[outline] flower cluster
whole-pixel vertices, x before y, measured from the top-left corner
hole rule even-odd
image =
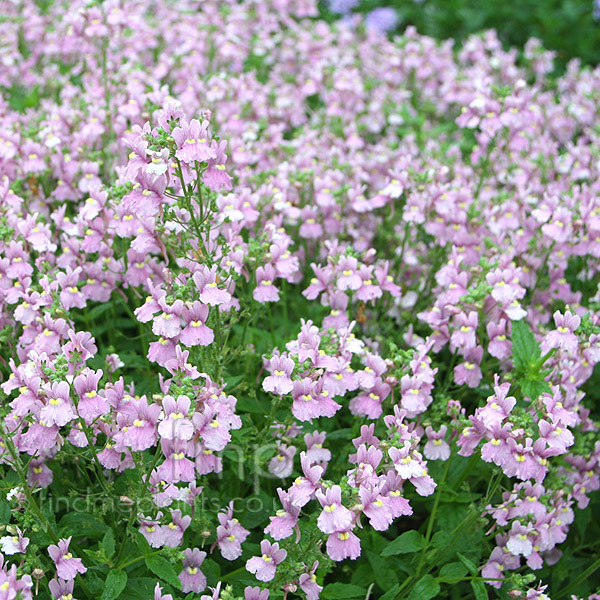
[[[548,577],[544,567],[589,559],[585,542],[571,543],[573,525],[582,536],[600,484],[599,416],[594,397],[600,351],[600,73],[571,62],[563,76],[551,76],[553,55],[531,40],[523,56],[504,49],[493,32],[470,38],[459,49],[408,31],[392,41],[379,33],[393,26],[394,11],[374,10],[362,26],[349,17],[331,25],[319,19],[315,0],[245,0],[241,2],[37,2],[5,3],[0,44],[0,327],[0,599],[141,598],[172,600],[199,593],[203,600],[342,597],[444,597],[497,592],[509,597],[546,598],[557,589],[584,595],[592,590],[564,568]],[[330,10],[346,15],[356,3],[331,1]]]

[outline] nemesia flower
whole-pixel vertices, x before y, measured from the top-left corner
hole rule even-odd
[[[316,497],[323,509],[317,521],[318,527],[323,533],[330,534],[348,529],[352,523],[353,517],[352,512],[342,505],[341,494],[341,488],[336,485],[329,489],[326,489],[324,494],[321,490],[316,490]]]
[[[265,391],[281,395],[286,394],[291,392],[294,386],[290,378],[294,367],[294,362],[289,358],[284,355],[280,356],[275,356],[268,361],[268,369],[272,374],[265,378],[262,385]]]
[[[199,570],[206,556],[206,552],[201,551],[197,548],[184,550],[183,566],[183,570],[178,576],[182,585],[182,591],[185,593],[191,592],[198,593],[202,592],[206,587],[206,576]]]
[[[83,574],[88,570],[83,564],[81,558],[74,558],[69,549],[69,545],[72,538],[70,537],[65,539],[61,539],[57,545],[49,545],[48,552],[55,564],[56,568],[57,576],[62,579],[68,581],[74,579],[78,573]]]
[[[262,556],[249,559],[246,564],[246,569],[251,573],[255,574],[256,578],[261,581],[267,582],[273,579],[275,575],[277,565],[285,560],[288,551],[279,548],[278,543],[271,544],[268,540],[263,540],[260,545]]]

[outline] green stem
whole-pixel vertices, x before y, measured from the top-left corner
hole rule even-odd
[[[15,447],[11,438],[7,436],[3,426],[1,424],[2,437],[6,445],[13,460],[13,465],[18,475],[25,494],[29,503],[39,519],[43,526],[45,531],[56,545],[59,541],[59,537],[53,529],[34,498],[27,480],[20,457]]]
[[[557,593],[555,597],[560,598],[567,598],[570,592],[580,583],[588,579],[600,566],[600,558],[599,558],[576,578],[576,579],[564,588]]]
[[[447,460],[442,478],[438,485],[433,507],[430,515],[428,521],[425,538],[426,541],[421,553],[415,576],[417,581],[425,560],[426,551],[429,546],[432,532],[443,489],[449,470],[450,463],[454,454],[453,451],[451,457]]]

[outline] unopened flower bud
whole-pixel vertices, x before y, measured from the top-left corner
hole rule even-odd
[[[119,498],[122,503],[128,506],[133,506],[134,502],[134,500],[133,500],[127,496],[120,496],[120,498]]]
[[[32,572],[32,577],[37,580],[40,580],[45,577],[45,574],[43,570],[39,568],[35,568]]]
[[[203,530],[200,535],[204,538],[209,538],[211,536],[211,532],[208,530]]]

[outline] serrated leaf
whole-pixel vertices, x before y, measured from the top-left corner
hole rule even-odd
[[[146,556],[145,563],[149,570],[150,570],[164,581],[179,589],[181,585],[174,568],[164,557],[158,555]]]
[[[471,581],[471,586],[473,590],[474,594],[475,600],[488,600],[488,594],[485,583],[481,581],[477,580],[478,581]]]
[[[533,400],[535,400],[540,395],[544,393],[551,393],[551,388],[547,381],[539,380],[521,379],[519,383],[523,395],[527,396]]]
[[[382,552],[382,556],[388,556],[402,554],[412,553],[422,549],[425,543],[425,541],[421,534],[415,530],[411,530],[404,533],[390,543]]]
[[[437,597],[440,591],[440,584],[431,575],[427,574],[419,580],[413,589],[410,595],[411,600],[430,600]]]
[[[526,371],[529,366],[537,361],[541,356],[541,351],[539,345],[536,340],[533,333],[525,321],[523,319],[518,321],[512,321],[512,357],[515,367],[519,370]]]
[[[347,600],[357,598],[364,598],[366,594],[366,589],[352,584],[337,583],[333,583],[325,586],[320,596],[325,600]]]
[[[460,560],[467,568],[471,575],[476,576],[477,576],[477,568],[475,564],[461,553],[457,553],[457,556]]]
[[[112,529],[108,529],[105,534],[100,544],[101,548],[104,550],[105,554],[108,558],[112,557],[115,551],[115,540],[114,535]]]
[[[125,588],[127,581],[127,573],[122,570],[119,569],[115,570],[111,570],[106,579],[102,595],[100,600],[116,600]]]

